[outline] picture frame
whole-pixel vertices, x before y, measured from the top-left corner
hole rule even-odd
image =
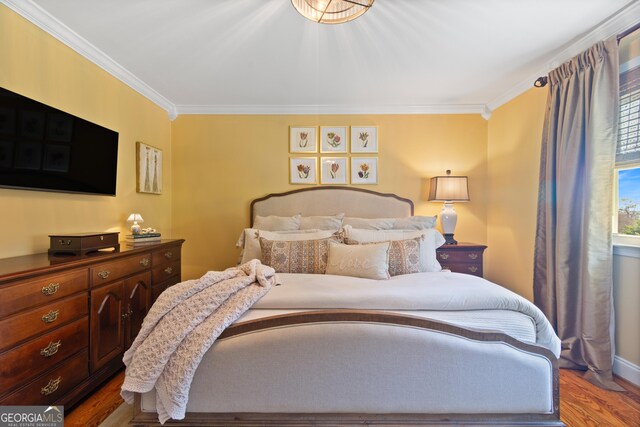
[[[13,168],[14,147],[14,143],[10,141],[6,141],[0,140],[0,168]]]
[[[0,135],[15,135],[16,125],[16,113],[15,109],[7,107],[0,107]]]
[[[59,142],[71,142],[73,133],[74,117],[65,113],[52,113],[47,115],[47,140]]]
[[[296,127],[290,126],[289,139],[289,153],[317,153],[318,149],[317,142],[317,127]]]
[[[320,153],[347,153],[347,126],[337,127],[326,127],[322,126],[320,129]]]
[[[365,185],[378,183],[378,157],[351,157],[351,184],[360,184]]]
[[[352,126],[350,138],[351,146],[351,153],[378,153],[378,147],[377,126]]]
[[[137,178],[136,191],[140,193],[156,194],[158,195],[162,194],[162,179],[163,175],[162,160],[162,150],[139,141],[136,144],[136,174]]]
[[[347,157],[320,157],[320,184],[348,184],[348,172],[347,168],[348,166]]]
[[[41,112],[23,110],[20,114],[20,136],[26,139],[37,140],[42,140],[44,136],[45,124],[45,114]]]
[[[289,166],[290,172],[290,184],[317,184],[317,157],[291,157]]]
[[[43,165],[42,169],[45,171],[65,173],[69,171],[70,157],[71,148],[69,145],[51,144],[46,144],[45,147]]]
[[[39,170],[41,169],[42,157],[42,143],[38,142],[22,142],[17,144],[16,153],[16,157],[14,165],[15,169]]]

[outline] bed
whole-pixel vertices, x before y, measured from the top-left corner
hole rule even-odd
[[[385,281],[328,275],[281,274],[282,285],[274,288],[222,334],[204,356],[193,378],[184,420],[168,420],[167,425],[421,425],[430,424],[537,425],[560,426],[558,385],[557,338],[536,308],[483,278],[448,272],[423,272],[395,277]],[[343,212],[348,216],[365,218],[413,216],[413,202],[395,195],[345,187],[318,187],[265,196],[251,202],[251,221],[258,216],[327,215]],[[135,395],[133,426],[159,426],[154,391]],[[499,301],[496,307],[487,304],[490,296]]]

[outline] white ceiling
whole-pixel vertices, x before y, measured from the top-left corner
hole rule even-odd
[[[76,44],[109,70],[174,113],[213,112],[221,113],[316,112],[481,112],[498,106],[530,86],[535,78],[594,42],[587,35],[599,36],[591,30],[610,31],[640,20],[639,0],[377,0],[369,11],[355,21],[337,25],[316,24],[301,17],[288,0],[1,0],[69,44]]]

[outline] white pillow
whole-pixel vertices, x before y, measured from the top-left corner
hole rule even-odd
[[[261,216],[257,215],[254,220],[253,228],[261,230],[274,231],[281,231],[298,230],[300,227],[301,215],[300,214],[289,217],[275,216],[276,215],[266,216]]]
[[[410,217],[402,218],[397,218],[394,224],[393,229],[404,230],[421,230],[435,227],[437,222],[437,216],[414,216]]]
[[[437,230],[432,228],[423,230],[374,230],[358,229],[348,226],[343,227],[346,238],[362,243],[380,242],[394,240],[399,240],[412,239],[417,237],[424,236],[424,238],[421,242],[421,246],[420,251],[422,259],[422,271],[429,272],[438,272],[442,269],[436,257],[436,249],[446,242],[444,238]]]
[[[339,243],[331,242],[329,244],[328,260],[325,274],[358,277],[372,279],[387,279],[390,277],[388,269],[389,266],[388,261],[390,242],[377,243],[366,245],[347,245]]]
[[[342,226],[344,216],[344,212],[336,215],[330,216],[305,216],[301,217],[300,225],[299,229],[302,230],[310,229],[331,230],[338,231]]]
[[[258,259],[262,261],[262,254],[259,239],[261,237],[269,240],[280,241],[289,241],[310,240],[328,238],[336,233],[332,230],[303,230],[276,232],[261,230],[253,229],[244,229],[244,250],[240,264],[246,263],[252,259]]]
[[[343,218],[343,226],[349,225],[356,229],[381,230],[385,230],[392,229],[397,218],[368,218],[348,217]]]

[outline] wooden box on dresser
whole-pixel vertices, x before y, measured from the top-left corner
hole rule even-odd
[[[453,272],[464,273],[483,277],[483,254],[487,246],[473,243],[464,243],[462,242],[455,245],[444,245],[437,249],[436,253],[438,262],[440,263],[443,269],[448,269]]]
[[[122,367],[122,355],[134,339],[151,304],[163,290],[181,280],[180,271],[181,248],[184,240],[165,240],[140,247],[123,247],[119,252],[98,253],[77,257],[51,258],[45,253],[0,260],[0,405],[59,405],[72,406],[102,382]]]

